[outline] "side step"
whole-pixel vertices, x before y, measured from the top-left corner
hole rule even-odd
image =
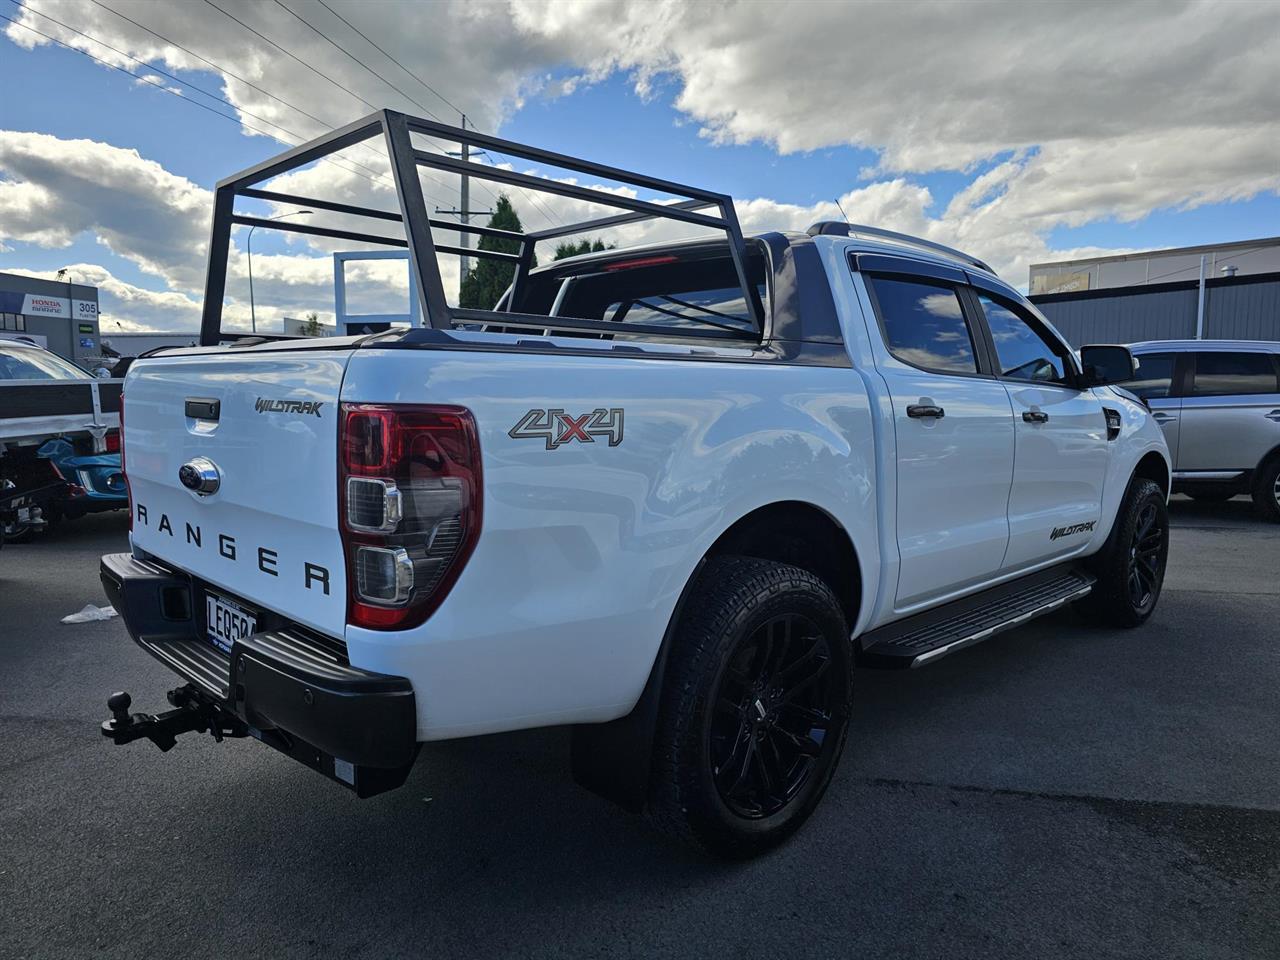
[[[864,635],[859,664],[866,666],[893,668],[912,668],[922,666],[958,649],[977,643],[1001,631],[1021,624],[1089,594],[1097,578],[1080,569],[1069,565],[1056,567],[1004,584],[883,626]]]

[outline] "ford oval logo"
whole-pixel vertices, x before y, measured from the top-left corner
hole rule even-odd
[[[207,496],[216,492],[220,485],[220,473],[216,465],[209,459],[202,457],[198,457],[189,461],[180,467],[178,473],[178,479],[184,487],[201,496]]]

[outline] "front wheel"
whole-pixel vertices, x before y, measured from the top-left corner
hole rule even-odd
[[[1118,513],[1115,526],[1102,551],[1091,559],[1090,564],[1097,578],[1092,593],[1077,605],[1091,619],[1113,626],[1129,628],[1139,626],[1152,615],[1161,592],[1167,559],[1169,526],[1166,499],[1163,490],[1151,480],[1134,478]]]
[[[1280,522],[1280,457],[1275,457],[1258,471],[1253,492],[1253,501],[1256,513],[1262,518],[1274,522]]]
[[[842,609],[828,585],[810,573],[790,565],[744,557],[716,557],[707,562],[686,602],[668,661],[655,744],[655,768],[652,816],[658,826],[722,857],[753,857],[783,841],[802,825],[819,803],[836,768],[846,737],[851,701],[851,643]]]

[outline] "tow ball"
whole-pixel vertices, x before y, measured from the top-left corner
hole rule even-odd
[[[175,745],[177,736],[189,732],[209,732],[218,743],[225,737],[244,737],[249,735],[249,728],[242,720],[222,709],[195,689],[191,683],[168,692],[167,699],[175,708],[158,714],[130,713],[132,698],[127,692],[115,692],[106,701],[113,717],[101,723],[101,734],[119,745],[142,739],[149,739],[162,751],[168,751]]]

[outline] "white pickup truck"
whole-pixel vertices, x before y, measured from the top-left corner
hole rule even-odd
[[[1110,625],[1139,626],[1157,606],[1165,566],[1170,463],[1162,433],[1141,401],[1106,384],[1131,378],[1134,362],[1122,346],[1070,348],[1027,300],[976,259],[929,242],[842,223],[818,223],[806,233],[741,237],[728,198],[385,112],[220,184],[202,348],[170,349],[134,363],[125,384],[124,445],[132,503],[131,552],[102,558],[102,582],[135,640],[185,679],[163,714],[131,714],[128,695],[116,694],[102,732],[118,742],[148,737],[166,750],[183,731],[255,736],[365,796],[402,784],[422,742],[541,726],[572,725],[573,772],[579,781],[721,856],[750,856],[788,837],[817,806],[846,742],[855,666],[915,667],[1071,602]],[[226,246],[237,196],[319,205],[256,186],[359,135],[385,137],[400,189],[402,214],[365,213],[402,223],[428,325],[349,339],[218,344]],[[495,311],[463,311],[442,301],[432,226],[414,192],[417,165],[460,163],[404,144],[419,132],[691,197],[694,203],[656,205],[610,193],[628,213],[576,227],[629,222],[716,204],[725,238],[600,252],[529,270],[527,258]],[[498,170],[522,189],[541,177]]]

